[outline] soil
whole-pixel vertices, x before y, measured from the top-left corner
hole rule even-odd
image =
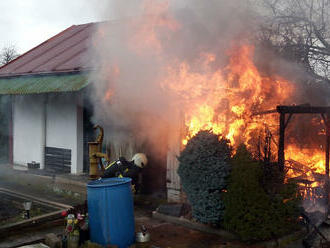
[[[13,223],[24,220],[23,216],[24,214],[24,210],[23,203],[27,200],[0,192],[0,225]],[[32,206],[30,212],[30,217],[33,217],[41,215],[55,211],[56,209],[34,202],[32,202]]]

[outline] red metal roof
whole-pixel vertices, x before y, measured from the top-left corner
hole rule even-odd
[[[9,63],[0,68],[0,77],[5,76],[13,76],[25,74],[35,74],[61,72],[78,71],[82,71],[92,68],[87,57],[87,51],[90,44],[93,33],[98,23],[87,23],[89,24],[75,25],[70,27],[25,53]]]

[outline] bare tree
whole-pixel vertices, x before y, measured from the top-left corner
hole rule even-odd
[[[19,55],[15,46],[7,46],[3,48],[0,54],[0,64],[1,66],[6,64],[10,62],[12,60],[19,56]]]
[[[260,0],[263,7],[263,13],[266,20],[262,26],[259,38],[263,42],[267,42],[273,46],[279,53],[287,59],[293,60],[303,65],[312,76],[323,81],[330,83],[330,0]]]

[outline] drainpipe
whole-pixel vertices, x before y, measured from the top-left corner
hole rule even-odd
[[[42,103],[42,111],[41,130],[41,154],[40,169],[44,169],[45,167],[45,152],[46,142],[46,138],[47,126],[46,128],[47,122],[47,108],[48,98],[48,94],[46,94],[43,96]]]

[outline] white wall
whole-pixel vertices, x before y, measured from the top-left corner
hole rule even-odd
[[[79,93],[65,93],[63,94],[33,95],[19,96],[15,96],[15,100],[13,106],[13,158],[15,164],[27,165],[28,162],[35,161],[41,163],[41,168],[44,168],[44,146],[62,148],[71,150],[71,173],[81,173],[83,169],[83,123],[82,106],[82,101]]]
[[[62,148],[67,149],[71,149],[71,173],[81,173],[83,169],[83,138],[82,119],[77,111],[78,109],[77,105],[80,99],[79,95],[74,93],[69,93],[65,94],[49,95],[47,103],[46,130],[46,146],[51,147]]]
[[[29,95],[27,96],[17,96],[13,97],[14,101],[13,106],[13,161],[15,164],[19,164],[27,166],[27,163],[33,161],[40,163],[42,168],[44,167],[43,160],[43,151],[44,137],[42,131],[44,124],[44,105],[43,103],[44,99],[44,95]]]
[[[77,116],[77,124],[76,122],[77,129],[76,131],[77,135],[76,139],[77,143],[77,153],[76,151],[77,156],[76,169],[73,173],[82,173],[83,171],[83,165],[84,157],[83,159],[84,153],[84,143],[83,145],[84,140],[84,136],[83,131],[84,133],[83,126],[83,100],[82,93],[76,95],[76,102],[77,106],[76,110]]]

